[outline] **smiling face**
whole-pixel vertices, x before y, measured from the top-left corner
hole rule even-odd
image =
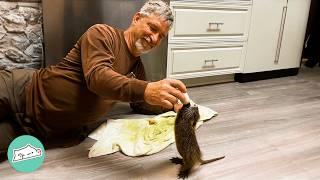
[[[134,56],[138,56],[140,55],[148,52],[153,48],[159,45],[162,39],[167,36],[169,29],[169,24],[165,21],[159,16],[155,15],[146,16],[142,16],[140,13],[136,13],[134,17],[133,16],[133,20],[132,24],[125,33],[127,43],[130,50]]]

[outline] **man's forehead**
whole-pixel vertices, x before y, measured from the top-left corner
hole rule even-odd
[[[164,29],[162,30],[166,32],[169,30],[169,25],[167,21],[168,20],[166,20],[160,16],[156,15],[151,15],[146,17],[148,20],[148,22],[153,24]]]

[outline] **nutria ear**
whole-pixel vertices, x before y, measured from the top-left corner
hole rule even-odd
[[[184,104],[183,107],[188,108],[192,105],[189,103],[186,104]]]

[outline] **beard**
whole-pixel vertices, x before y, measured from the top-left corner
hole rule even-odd
[[[141,38],[139,39],[135,42],[135,46],[137,50],[140,54],[144,54],[148,53],[151,49],[146,49],[143,45],[143,39]]]

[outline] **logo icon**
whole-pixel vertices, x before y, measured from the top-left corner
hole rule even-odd
[[[28,135],[22,135],[24,136],[20,136],[13,140],[9,146],[7,155],[10,165],[16,170],[22,172],[32,172],[38,169],[42,164],[45,158],[45,153],[44,148],[41,142],[36,138],[32,136]]]
[[[31,159],[39,157],[41,157],[42,152],[41,148],[36,148],[29,144],[19,149],[13,149],[13,156],[14,156],[12,160],[13,163],[17,162]]]

